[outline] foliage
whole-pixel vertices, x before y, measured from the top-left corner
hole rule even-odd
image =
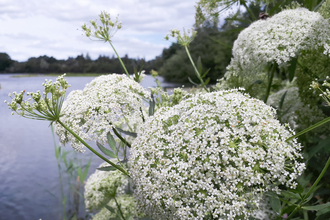
[[[11,66],[11,64],[15,61],[11,60],[11,59],[9,55],[5,53],[0,53],[0,72],[5,71],[7,68]]]
[[[295,188],[295,180],[304,170],[305,164],[300,162],[301,156],[299,152],[301,147],[296,141],[285,142],[292,134],[274,118],[275,114],[274,110],[259,100],[251,99],[236,90],[229,90],[195,95],[170,108],[166,107],[158,110],[155,115],[147,120],[141,129],[141,133],[133,143],[130,160],[131,165],[130,174],[136,187],[134,193],[139,209],[155,219],[190,219],[194,218],[221,219],[234,219],[241,218],[248,219],[259,206],[259,202],[264,192],[271,191],[280,192],[278,185],[284,185],[289,188]]]
[[[84,145],[107,163],[98,168],[87,184],[86,199],[100,211],[94,218],[132,219],[136,209],[155,219],[277,219],[326,219],[330,216],[329,179],[330,154],[329,145],[329,125],[330,117],[326,117],[330,94],[328,80],[322,84],[327,89],[322,89],[318,82],[313,82],[311,87],[319,89],[321,93],[318,98],[315,91],[308,91],[311,77],[324,77],[328,73],[329,57],[329,21],[314,11],[319,9],[326,15],[327,1],[323,5],[307,0],[302,3],[310,10],[297,8],[298,4],[292,4],[285,10],[269,18],[265,15],[244,30],[234,44],[232,60],[225,77],[216,87],[206,87],[209,79],[204,80],[211,72],[203,70],[201,59],[196,64],[187,47],[192,50],[194,36],[174,30],[172,34],[184,48],[193,67],[191,72],[201,84],[193,82],[202,88],[197,90],[195,94],[187,94],[178,89],[171,95],[160,88],[152,89],[150,94],[138,85],[142,73],[137,72],[132,80],[129,75],[120,78],[110,75],[97,78],[82,91],[75,92],[67,101],[68,113],[61,108],[64,95],[59,89],[59,83],[64,89],[69,84],[61,77],[55,84],[45,82],[45,95],[41,98],[40,92],[31,93],[36,105],[24,100],[24,92],[16,93],[9,107],[23,116],[36,110],[41,113],[46,113],[48,117],[37,117],[57,123],[62,138],[70,136],[72,145]],[[101,12],[100,18],[103,25],[99,27],[92,21],[95,32],[84,25],[83,29],[88,37],[93,36],[110,43],[118,56],[111,42],[112,30],[118,23],[110,22],[110,15]],[[134,186],[134,199],[128,195],[118,195],[117,191],[124,176],[132,179]],[[242,24],[246,15],[252,19],[256,12],[244,1],[222,1],[227,8],[237,3],[242,4],[248,11],[239,18]],[[239,92],[234,86],[245,86],[247,91],[264,102]],[[79,137],[94,140],[104,156]],[[282,2],[269,9],[274,13],[288,2]],[[118,57],[123,69],[127,72],[123,61]],[[287,124],[281,124],[277,118],[283,123],[290,123],[298,134]],[[174,57],[183,52],[175,49]],[[231,90],[213,91],[229,87]],[[218,30],[214,24],[210,30]],[[238,16],[234,16],[232,20],[238,21]],[[216,8],[219,1],[213,1]],[[131,155],[127,159],[129,147]],[[71,120],[77,116],[78,121]],[[132,187],[127,186],[128,193]],[[274,108],[265,104],[272,104]]]
[[[196,62],[200,56],[203,67],[203,72],[208,69],[210,70],[205,78],[210,78],[210,83],[214,82],[225,73],[225,68],[229,62],[231,57],[231,48],[230,46],[236,38],[236,33],[227,33],[214,27],[206,27],[197,29],[197,34],[193,41],[189,45],[189,49],[192,59]],[[174,49],[177,48],[177,44],[173,44],[169,49],[176,52],[166,60],[159,70],[159,74],[164,77],[168,81],[185,83],[189,82],[188,77],[193,81],[198,82],[198,78],[195,74],[194,70],[190,63],[189,59],[184,48]],[[222,44],[216,43],[218,42],[222,42]]]

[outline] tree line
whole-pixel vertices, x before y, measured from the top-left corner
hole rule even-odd
[[[46,56],[32,57],[24,62],[19,62],[11,59],[7,53],[0,53],[0,73],[84,73],[122,73],[124,72],[117,57],[100,56],[93,61],[88,55],[78,55],[76,58],[70,57],[66,60],[59,60],[53,57]],[[232,45],[238,35],[238,31],[231,31],[235,28],[231,23],[226,21],[224,25],[219,28],[217,23],[207,22],[202,26],[197,29],[197,36],[190,45],[189,50],[194,61],[197,62],[198,58],[200,57],[204,70],[210,69],[207,76],[211,82],[215,83],[217,79],[222,77],[226,70],[226,66],[230,63]],[[163,49],[162,54],[149,61],[142,59],[129,58],[127,54],[121,58],[127,68],[128,72],[132,73],[136,70],[144,69],[148,75],[151,70],[155,70],[169,82],[187,83],[189,76],[193,81],[197,81],[193,68],[185,51],[178,43],[172,43],[171,47]],[[241,26],[245,24],[238,24]]]

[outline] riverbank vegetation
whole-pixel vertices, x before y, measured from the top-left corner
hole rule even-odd
[[[323,220],[330,218],[330,174],[328,170],[330,163],[330,70],[330,22],[329,17],[330,1],[271,1],[267,2],[255,1],[253,5],[248,1],[214,1],[200,0],[197,5],[197,21],[203,23],[203,29],[196,28],[171,31],[164,39],[174,38],[178,41],[167,51],[172,53],[157,70],[162,74],[178,70],[178,74],[169,78],[185,81],[184,76],[199,89],[192,94],[177,88],[170,95],[161,87],[145,89],[139,83],[143,77],[143,72],[136,72],[133,78],[128,72],[124,60],[118,56],[118,60],[126,74],[110,74],[94,78],[83,90],[72,91],[65,100],[66,89],[70,86],[63,75],[54,82],[45,80],[43,92],[23,92],[10,94],[12,101],[7,103],[12,112],[27,118],[46,120],[55,125],[61,144],[70,144],[77,152],[84,152],[87,148],[104,161],[87,180],[85,187],[85,201],[87,209],[95,214],[92,219],[176,219],[281,220],[286,219]],[[108,13],[102,11],[99,16],[100,26],[94,21],[81,26],[87,37],[109,43],[115,51],[111,40],[115,32],[121,28],[121,22],[112,22]],[[237,3],[246,9],[246,13],[237,12],[226,25],[241,26],[239,35],[236,28],[221,32],[216,29],[217,23],[204,18],[217,18],[220,9],[229,8]],[[231,48],[231,58],[220,75],[221,65],[211,70],[206,61],[216,65],[217,53],[225,58],[225,48]],[[226,38],[228,42],[220,41],[216,50],[210,46],[217,36]],[[84,141],[95,141],[97,148],[90,145]],[[211,81],[218,81],[215,86],[207,86]],[[234,41],[232,48],[226,44]],[[238,36],[230,35],[230,30]]]

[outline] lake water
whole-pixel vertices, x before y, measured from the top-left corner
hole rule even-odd
[[[10,111],[4,100],[11,101],[7,93],[18,92],[24,90],[33,92],[43,89],[42,84],[46,78],[54,81],[57,77],[50,77],[46,75],[40,75],[32,77],[12,77],[18,74],[0,74],[0,83],[1,87],[0,92],[0,220],[54,220],[61,219],[60,192],[59,175],[54,150],[54,145],[52,133],[48,122],[34,120],[23,118],[17,115],[12,116]],[[85,85],[91,81],[95,77],[66,77],[71,86],[68,91],[83,89]],[[90,168],[89,175],[94,172],[96,168],[103,160],[91,155],[86,148],[86,153],[78,155],[84,164],[92,157],[92,163]],[[154,79],[150,76],[146,76],[140,84],[146,88],[156,86]],[[175,85],[170,83],[165,83],[163,79],[159,77],[163,87],[171,87]],[[71,146],[66,146],[65,150],[71,150]],[[65,185],[65,190],[69,187]]]

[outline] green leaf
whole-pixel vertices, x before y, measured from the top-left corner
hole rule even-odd
[[[299,183],[298,183],[297,187],[295,189],[291,189],[291,188],[288,190],[294,193],[299,193],[297,194],[302,193],[303,193],[304,189]]]
[[[279,105],[279,109],[282,109],[283,105],[287,92],[287,91],[282,95]]]
[[[269,12],[269,14],[271,17],[274,13],[281,5],[284,1],[281,1],[273,7]]]
[[[272,197],[269,197],[270,204],[272,208],[276,213],[280,213],[281,211],[281,203],[277,195],[276,197],[270,196]]]
[[[155,108],[155,104],[156,104],[154,99],[153,94],[151,96],[151,100],[149,102],[149,116],[153,116],[154,114]]]
[[[297,134],[292,136],[285,141],[290,141],[290,140],[295,138],[305,133],[318,127],[330,121],[330,117],[328,117],[317,123],[316,123],[313,125],[305,129]]]
[[[298,59],[299,58],[292,58],[292,60],[290,62],[290,66],[288,67],[289,77],[289,81],[291,82],[293,80],[295,73],[297,63]]]
[[[205,82],[204,81],[204,85],[207,85],[209,83],[210,79],[211,78],[207,78]]]
[[[117,212],[116,211],[115,209],[107,205],[103,206],[108,210],[113,213]]]
[[[310,159],[316,154],[323,149],[329,148],[330,144],[330,137],[325,138],[327,139],[322,140],[314,147],[309,151],[311,152],[308,152],[308,159]]]
[[[120,128],[116,127],[116,129],[120,132],[133,137],[136,138],[137,137],[137,133],[127,131],[123,130]]]
[[[96,143],[98,147],[104,154],[109,156],[113,158],[117,158],[115,154],[111,151],[103,146],[98,142],[96,142]]]
[[[316,215],[316,216],[320,216],[327,213],[329,214],[330,212],[330,207],[329,207],[322,209],[317,212]],[[320,219],[329,220],[329,218],[330,220],[329,215],[327,215],[328,217],[325,216],[324,218],[319,217],[319,218],[316,219],[322,220]]]
[[[62,204],[65,206],[67,199],[65,196],[62,200]]]
[[[107,134],[107,137],[108,143],[111,148],[115,154],[116,156],[117,154],[116,143],[114,138],[113,137],[109,131]]]
[[[191,83],[196,86],[199,86],[197,83],[193,82],[191,78],[189,76],[188,79],[190,82]]]
[[[281,195],[286,198],[289,198],[292,199],[290,198],[295,199],[301,199],[300,195],[286,190],[282,190],[284,191],[281,191]]]
[[[60,147],[55,145],[55,154],[57,161],[59,159],[60,149]]]
[[[120,134],[119,134],[117,130],[113,127],[112,129],[118,138],[126,145],[130,148],[131,148],[130,142],[129,144]]]
[[[91,157],[88,163],[87,163],[83,173],[80,173],[79,178],[82,185],[83,185],[86,179],[89,169],[91,163],[91,159],[92,159]]]
[[[211,69],[210,67],[201,77],[204,78],[208,73]]]
[[[307,203],[313,198],[314,194],[315,193],[311,193],[304,201],[302,204],[306,204]]]
[[[197,62],[197,69],[200,74],[202,73],[202,67],[201,56],[199,56]]]
[[[307,210],[313,210],[318,211],[326,208],[330,208],[330,202],[324,204],[313,206],[303,206],[300,208]]]
[[[112,166],[108,166],[104,167],[96,168],[97,170],[106,171],[111,171],[118,170],[114,167]]]

